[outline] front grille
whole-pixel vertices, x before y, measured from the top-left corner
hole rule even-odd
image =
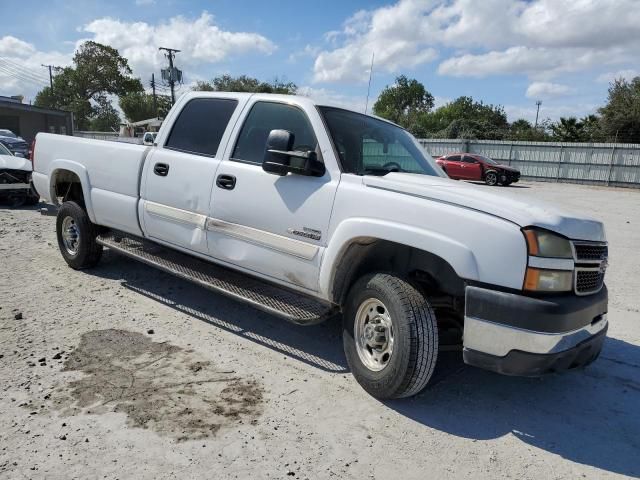
[[[576,293],[584,295],[597,292],[602,288],[604,279],[604,272],[599,269],[576,269],[575,286]]]
[[[605,244],[583,243],[578,243],[574,242],[574,246],[576,255],[576,259],[578,262],[583,261],[601,261],[605,260],[608,256],[608,246]]]
[[[30,172],[25,171],[21,170],[5,169],[0,169],[0,183],[4,184],[17,183],[29,183]]]

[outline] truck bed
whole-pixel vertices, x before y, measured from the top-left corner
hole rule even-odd
[[[44,198],[55,203],[55,195],[51,188],[51,181],[56,177],[56,170],[63,169],[72,171],[79,177],[85,191],[89,193],[87,200],[91,205],[89,209],[93,216],[92,221],[101,225],[116,228],[134,234],[141,234],[137,214],[138,199],[140,194],[140,180],[144,160],[151,147],[121,142],[107,141],[41,133],[37,137],[34,156],[34,173],[33,177],[36,188]]]

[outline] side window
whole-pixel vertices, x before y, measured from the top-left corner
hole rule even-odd
[[[459,155],[452,155],[447,157],[447,160],[452,161],[461,161],[461,156]]]
[[[310,123],[304,112],[295,106],[271,102],[256,102],[249,113],[241,130],[232,155],[232,159],[240,161],[261,164],[263,160],[266,143],[271,130],[278,129],[288,130],[295,136],[293,150],[314,151],[317,146],[317,141]]]
[[[183,108],[173,126],[164,147],[185,152],[210,156],[215,156],[223,134],[238,102],[232,99],[202,98],[196,98],[188,102]]]

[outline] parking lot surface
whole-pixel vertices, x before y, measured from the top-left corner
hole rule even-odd
[[[295,326],[133,261],[107,253],[97,268],[80,272],[68,268],[59,253],[55,236],[55,217],[41,215],[36,209],[0,210],[0,478],[217,478],[387,478],[419,479],[430,478],[615,478],[640,477],[640,191],[564,184],[522,182],[508,188],[493,187],[505,200],[524,196],[595,216],[605,223],[610,244],[608,337],[601,358],[584,370],[533,379],[505,377],[462,365],[456,352],[443,355],[433,384],[416,398],[382,403],[368,396],[350,375],[344,358],[338,320],[309,328]]]

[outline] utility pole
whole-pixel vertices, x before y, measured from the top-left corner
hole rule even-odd
[[[151,84],[152,89],[153,107],[154,112],[156,116],[158,116],[157,99],[156,94],[156,90],[155,75],[156,74],[152,73]]]
[[[48,68],[49,73],[50,85],[51,93],[53,93],[53,80],[52,69],[57,67],[53,66],[55,65],[47,65],[41,64],[42,67]]]
[[[374,60],[374,53],[376,52],[372,52],[372,56],[371,61],[369,76],[368,87],[366,100],[365,111],[365,115],[366,115],[368,108],[368,103],[369,99],[372,76]]]
[[[537,129],[539,112],[542,102],[541,100],[537,100],[536,103],[537,109],[535,122],[534,129]]]
[[[169,63],[169,67],[168,71],[163,69],[163,79],[168,81],[171,91],[172,106],[175,102],[175,86],[176,80],[180,81],[182,72],[174,68],[173,61],[176,52],[177,54],[181,50],[164,47],[159,47],[159,50],[163,50],[167,52],[165,55],[168,59]]]

